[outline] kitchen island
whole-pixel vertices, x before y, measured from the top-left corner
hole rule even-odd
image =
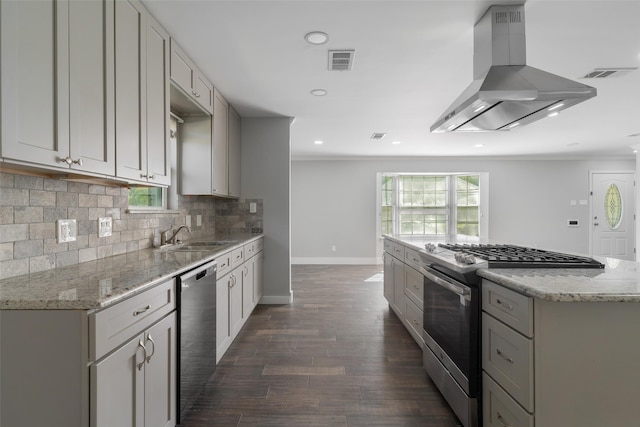
[[[607,258],[595,258],[604,264],[604,269],[573,268],[481,268],[477,270],[481,299],[480,331],[482,382],[481,404],[483,425],[487,427],[519,426],[538,427],[568,426],[572,427],[635,426],[640,418],[640,405],[636,404],[640,391],[640,279],[640,263]],[[404,239],[400,236],[385,236],[385,244],[402,245],[405,255],[419,253],[430,240],[424,237]],[[411,313],[411,299],[398,300],[396,292],[392,307],[397,314]],[[405,276],[412,284],[411,271],[416,271],[410,256],[405,262]]]

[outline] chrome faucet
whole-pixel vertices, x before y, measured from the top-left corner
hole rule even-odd
[[[191,232],[190,228],[186,225],[182,225],[177,228],[177,229],[169,238],[168,236],[168,232],[169,234],[172,230],[171,228],[168,230],[161,232],[161,245],[170,244],[175,244],[176,242],[176,237],[181,230],[185,229],[189,232]]]

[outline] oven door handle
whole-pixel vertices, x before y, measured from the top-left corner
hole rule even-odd
[[[450,282],[441,278],[426,270],[422,270],[423,275],[438,285],[457,294],[461,296],[466,296],[470,294],[470,288],[465,286]]]

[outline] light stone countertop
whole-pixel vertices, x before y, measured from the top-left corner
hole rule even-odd
[[[154,249],[146,249],[37,273],[33,273],[0,280],[0,309],[27,310],[50,309],[94,310],[103,308],[134,295],[209,261],[227,252],[259,238],[262,234],[220,236],[218,240],[230,240],[235,243],[215,250],[191,251],[178,251]]]
[[[478,275],[522,294],[548,301],[565,302],[640,302],[640,263],[636,262],[602,257],[593,257],[598,261],[606,265],[604,269],[584,268],[482,268],[477,271]],[[394,235],[388,237],[407,246],[417,250],[424,250],[424,244],[429,242],[437,244],[445,241],[455,243],[478,243],[471,240],[451,238],[431,239],[425,236],[406,237]]]

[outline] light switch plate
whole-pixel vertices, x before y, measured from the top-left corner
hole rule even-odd
[[[112,236],[112,217],[100,217],[98,223],[98,237],[105,237]]]
[[[249,205],[249,212],[252,213],[256,213],[257,211],[257,206],[255,202],[250,202]]]
[[[56,237],[58,243],[62,243],[76,241],[77,233],[77,223],[75,219],[61,219],[56,221]]]

